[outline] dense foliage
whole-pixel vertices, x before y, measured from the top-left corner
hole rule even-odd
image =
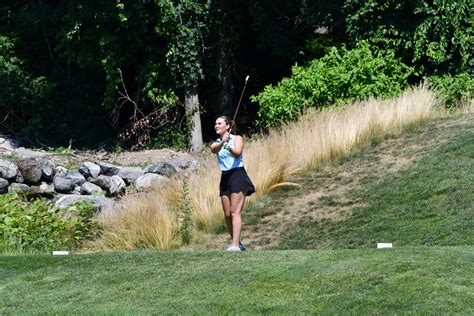
[[[213,136],[212,121],[217,114],[233,114],[246,74],[251,76],[241,109],[240,126],[248,127],[254,124],[259,107],[250,105],[249,96],[259,94],[268,84],[275,84],[288,75],[293,65],[317,64],[320,58],[332,59],[335,47],[339,53],[355,48],[362,39],[378,49],[372,53],[393,63],[397,59],[414,71],[403,85],[414,83],[426,76],[454,76],[465,72],[472,79],[474,66],[473,55],[474,20],[472,0],[405,1],[353,0],[318,1],[314,0],[230,0],[149,0],[141,1],[121,0],[109,2],[49,0],[35,1],[18,1],[6,0],[0,6],[0,119],[2,132],[22,137],[35,145],[85,147],[130,147],[139,148],[181,143],[191,126],[186,123],[184,104],[189,93],[199,98],[205,140]],[[170,139],[162,137],[171,128],[177,131]],[[363,89],[357,86],[346,88],[353,91]],[[359,97],[378,91],[360,92]],[[327,102],[335,101],[335,96],[327,96]],[[358,84],[365,81],[350,81]]]
[[[94,208],[87,204],[78,204],[71,206],[66,210],[62,210],[50,211],[53,207],[52,203],[46,200],[40,199],[32,201],[25,201],[23,197],[16,194],[8,194],[4,195],[0,195],[0,252],[41,252],[60,249],[67,250],[74,249],[79,246],[85,241],[96,237],[100,230],[99,225],[92,219]]]
[[[394,57],[394,53],[389,51],[373,51],[368,44],[362,42],[353,50],[335,48],[322,58],[311,62],[305,67],[296,66],[292,67],[292,77],[284,78],[276,87],[268,86],[258,95],[253,97],[253,101],[258,101],[260,105],[259,113],[259,122],[264,126],[274,126],[280,122],[298,118],[299,113],[307,107],[320,107],[352,100],[361,100],[373,96],[382,96],[391,97],[401,92],[407,86],[407,78],[412,74],[413,69],[405,65]]]
[[[444,97],[444,101],[448,107],[455,107],[460,106],[464,103],[468,102],[474,98],[474,77],[469,75],[468,73],[461,73],[454,76],[447,75],[441,76],[431,76],[428,80],[431,87],[439,91],[439,94]]]

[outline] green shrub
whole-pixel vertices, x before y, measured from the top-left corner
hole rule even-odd
[[[16,194],[0,195],[0,252],[44,252],[56,249],[73,249],[79,246],[86,240],[96,237],[99,233],[100,227],[93,219],[94,208],[90,204],[84,203],[71,206],[66,210],[48,211],[53,207],[52,202],[42,199],[38,199],[31,201],[26,201],[23,197]]]
[[[354,50],[338,49],[334,48],[322,58],[311,62],[305,67],[296,66],[292,67],[292,76],[284,79],[275,87],[270,85],[265,87],[263,91],[256,96],[252,96],[252,101],[260,103],[258,123],[266,127],[285,121],[296,119],[299,113],[307,107],[321,107],[347,101],[365,99],[372,96],[392,97],[401,92],[407,85],[407,78],[413,73],[413,69],[405,65],[395,58],[393,51],[373,51],[366,42],[360,42]]]
[[[181,198],[179,206],[178,205],[179,211],[179,217],[181,225],[180,230],[181,237],[184,244],[188,244],[191,242],[192,234],[192,222],[191,218],[192,210],[192,204],[191,199],[189,193],[189,181],[188,177],[184,177],[182,183]]]
[[[445,103],[448,108],[454,107],[458,107],[465,103],[474,98],[474,78],[467,73],[461,73],[454,76],[447,75],[441,76],[433,76],[428,78],[429,85],[437,91],[443,98]]]
[[[177,150],[186,150],[188,145],[186,133],[183,131],[181,131],[174,126],[165,126],[160,129],[154,137],[153,137],[149,146],[150,149],[154,149],[171,148]]]

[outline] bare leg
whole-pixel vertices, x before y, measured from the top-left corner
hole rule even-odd
[[[245,201],[246,196],[245,192],[240,192],[236,193],[232,193],[230,199],[230,207],[232,218],[232,246],[238,247],[240,239],[242,227],[241,211],[242,211]]]
[[[223,208],[225,219],[226,225],[231,238],[232,240],[233,234],[232,220],[231,209],[231,201],[230,196],[223,195],[222,197],[221,195],[221,200]]]

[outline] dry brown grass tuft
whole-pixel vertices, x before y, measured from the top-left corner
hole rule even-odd
[[[401,130],[404,126],[416,124],[429,118],[434,114],[435,94],[423,88],[408,90],[396,99],[388,100],[371,99],[344,107],[327,109],[322,111],[311,111],[295,123],[288,124],[278,130],[270,130],[268,135],[261,139],[247,142],[244,154],[246,168],[257,190],[253,198],[266,193],[273,188],[283,184],[292,175],[317,166],[322,162],[347,154],[359,146],[368,142],[375,137],[381,138],[392,132]],[[120,204],[118,215],[106,217],[102,220],[105,226],[103,237],[98,243],[101,249],[131,249],[138,248],[169,249],[179,245],[179,224],[177,207],[179,203],[180,181],[174,179],[166,189],[145,195],[125,198]],[[208,231],[223,219],[218,192],[218,186],[220,174],[214,156],[210,155],[199,171],[189,177],[189,190],[193,211],[193,221],[195,229]]]

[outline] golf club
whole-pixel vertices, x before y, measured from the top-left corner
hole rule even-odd
[[[232,120],[231,131],[233,131],[235,134],[235,120],[240,106],[245,89],[249,78],[249,75],[246,76],[246,77],[244,86],[238,103],[234,116]]]

